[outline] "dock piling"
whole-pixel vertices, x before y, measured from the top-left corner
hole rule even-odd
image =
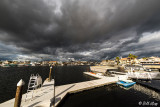
[[[21,103],[22,95],[23,85],[25,84],[23,80],[21,79],[17,84],[17,88],[16,92],[15,99],[14,107],[20,107]]]
[[[52,81],[51,80],[51,75],[52,67],[51,65],[50,69],[48,82]]]

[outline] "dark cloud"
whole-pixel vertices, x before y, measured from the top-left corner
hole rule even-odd
[[[34,55],[32,54],[38,55],[42,54],[42,56],[47,55],[51,55],[56,59],[60,59],[72,57],[83,60],[88,59],[95,59],[99,60],[107,58],[113,58],[116,56],[122,56],[132,51],[137,50],[134,46],[128,46],[133,43],[138,43],[144,32],[154,32],[160,30],[160,1],[156,0],[120,0],[116,1],[110,0],[91,0],[93,1],[85,0],[21,0],[0,0],[0,39],[1,43],[8,45],[14,45],[15,48],[22,48],[18,51],[20,55],[21,54]],[[144,47],[144,45],[139,47]]]

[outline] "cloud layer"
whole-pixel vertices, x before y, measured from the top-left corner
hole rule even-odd
[[[155,55],[159,56],[159,43],[158,39],[160,34],[160,5],[160,1],[156,0],[115,0],[117,1],[109,0],[65,0],[0,0],[0,45],[0,49],[2,50],[6,47],[6,53],[8,52],[8,55],[4,56],[3,57],[4,51],[0,51],[1,55],[1,59],[8,58],[15,59],[24,56],[24,58],[28,58],[25,56],[32,56],[33,59],[40,58],[58,60],[64,60],[68,58],[74,58],[78,60],[99,60],[109,58],[113,58],[117,56],[126,56],[130,53],[136,54],[140,56],[146,56]],[[13,47],[11,48],[7,48],[8,47]]]

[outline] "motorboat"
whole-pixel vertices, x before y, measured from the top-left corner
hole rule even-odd
[[[122,86],[126,88],[129,87],[133,86],[133,85],[137,83],[130,80],[119,80],[117,83],[117,84]]]
[[[136,79],[149,80],[156,79],[160,79],[160,72],[145,72],[147,71],[141,72],[134,72],[130,71],[132,72],[128,72],[127,76],[129,77],[127,78]]]

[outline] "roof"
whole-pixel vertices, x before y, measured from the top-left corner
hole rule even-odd
[[[50,62],[48,63],[53,63],[54,62],[54,63],[58,61],[48,61]]]
[[[125,61],[123,60],[127,60],[127,58],[121,58],[120,60]]]

